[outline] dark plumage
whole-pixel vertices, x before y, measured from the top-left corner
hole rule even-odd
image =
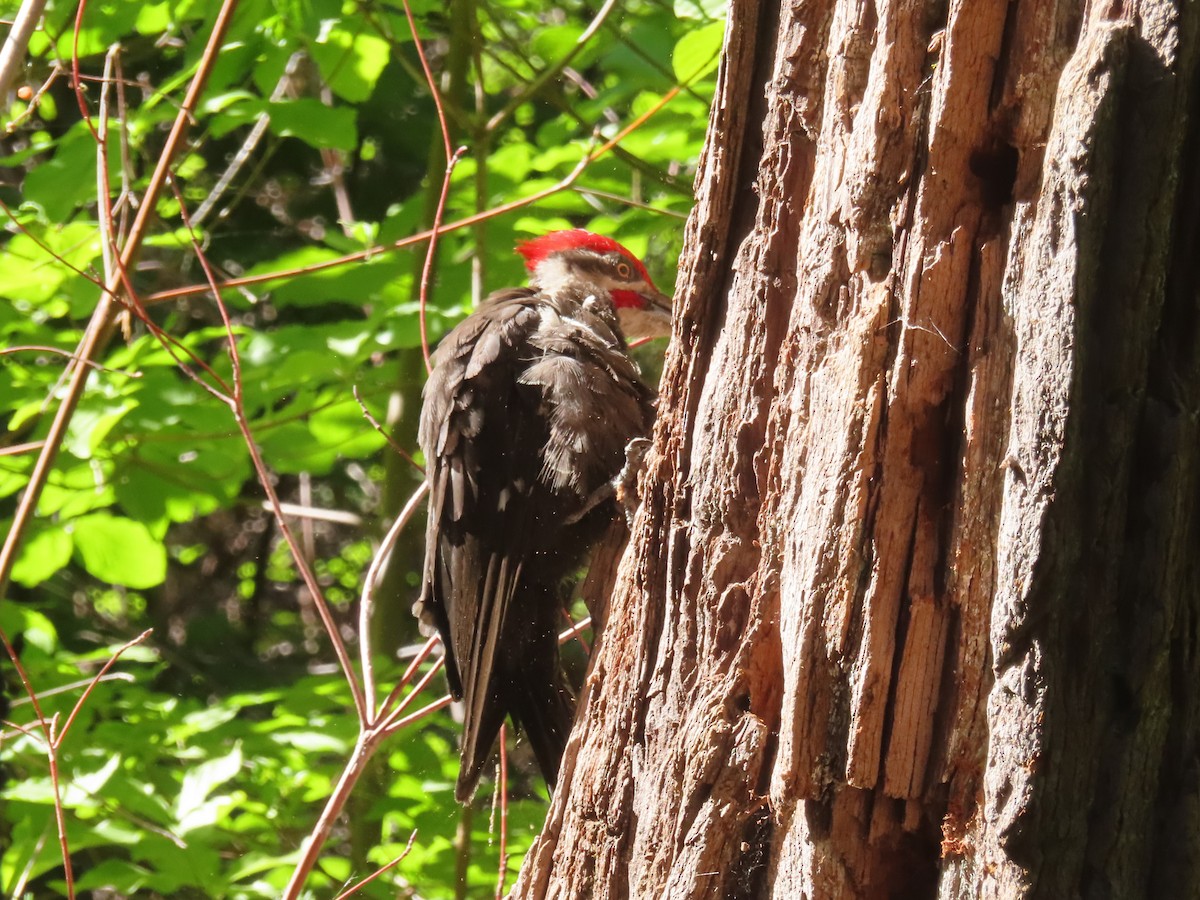
[[[670,300],[657,292],[641,263],[615,242],[580,230],[550,234],[519,247],[531,272],[531,287],[497,292],[446,336],[433,356],[434,368],[425,389],[419,440],[426,459],[430,494],[423,590],[413,612],[442,636],[450,692],[464,703],[464,731],[456,796],[464,803],[471,798],[505,715],[511,715],[527,735],[548,785],[553,786],[573,714],[573,699],[560,667],[557,645],[563,582],[616,512],[607,485],[621,471],[626,443],[648,433],[653,417],[653,394],[628,356],[618,314],[623,310],[642,316],[638,331],[665,333]]]

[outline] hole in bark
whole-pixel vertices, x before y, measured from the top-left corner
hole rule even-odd
[[[726,887],[728,900],[746,900],[766,896],[765,882],[770,856],[774,827],[769,809],[765,803],[759,809],[752,813],[744,828],[740,848],[741,854],[735,861]]]
[[[988,147],[975,150],[971,155],[969,161],[969,169],[979,180],[983,202],[987,207],[995,209],[1008,205],[1013,201],[1013,191],[1018,168],[1019,151],[1011,144],[998,141]]]

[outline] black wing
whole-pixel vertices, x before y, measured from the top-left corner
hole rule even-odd
[[[493,299],[442,340],[426,390],[420,433],[430,487],[423,593],[414,610],[425,624],[437,627],[445,646],[447,678],[453,695],[464,702],[463,764],[457,792],[460,800],[469,799],[511,703],[510,696],[527,654],[523,629],[535,627],[539,606],[547,605],[545,598],[532,598],[528,584],[522,588],[519,615],[510,616],[531,548],[534,509],[530,501],[540,470],[539,450],[545,445],[548,427],[536,388],[519,381],[530,351],[529,337],[539,324],[538,307],[521,302],[533,293],[524,289]]]

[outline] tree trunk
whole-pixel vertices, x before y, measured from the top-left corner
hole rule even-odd
[[[680,276],[677,317],[643,495],[545,830],[528,856],[513,896],[601,898],[1200,897],[1200,211],[1200,6],[1155,1],[1093,4],[985,0],[844,2],[732,0],[723,67]]]

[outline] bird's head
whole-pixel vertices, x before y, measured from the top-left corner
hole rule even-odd
[[[656,337],[668,334],[670,330],[672,300],[655,287],[643,263],[619,243],[609,238],[580,229],[573,229],[550,233],[519,244],[516,249],[524,258],[534,286],[544,290],[579,284],[593,285],[607,291],[612,299],[626,337]]]

